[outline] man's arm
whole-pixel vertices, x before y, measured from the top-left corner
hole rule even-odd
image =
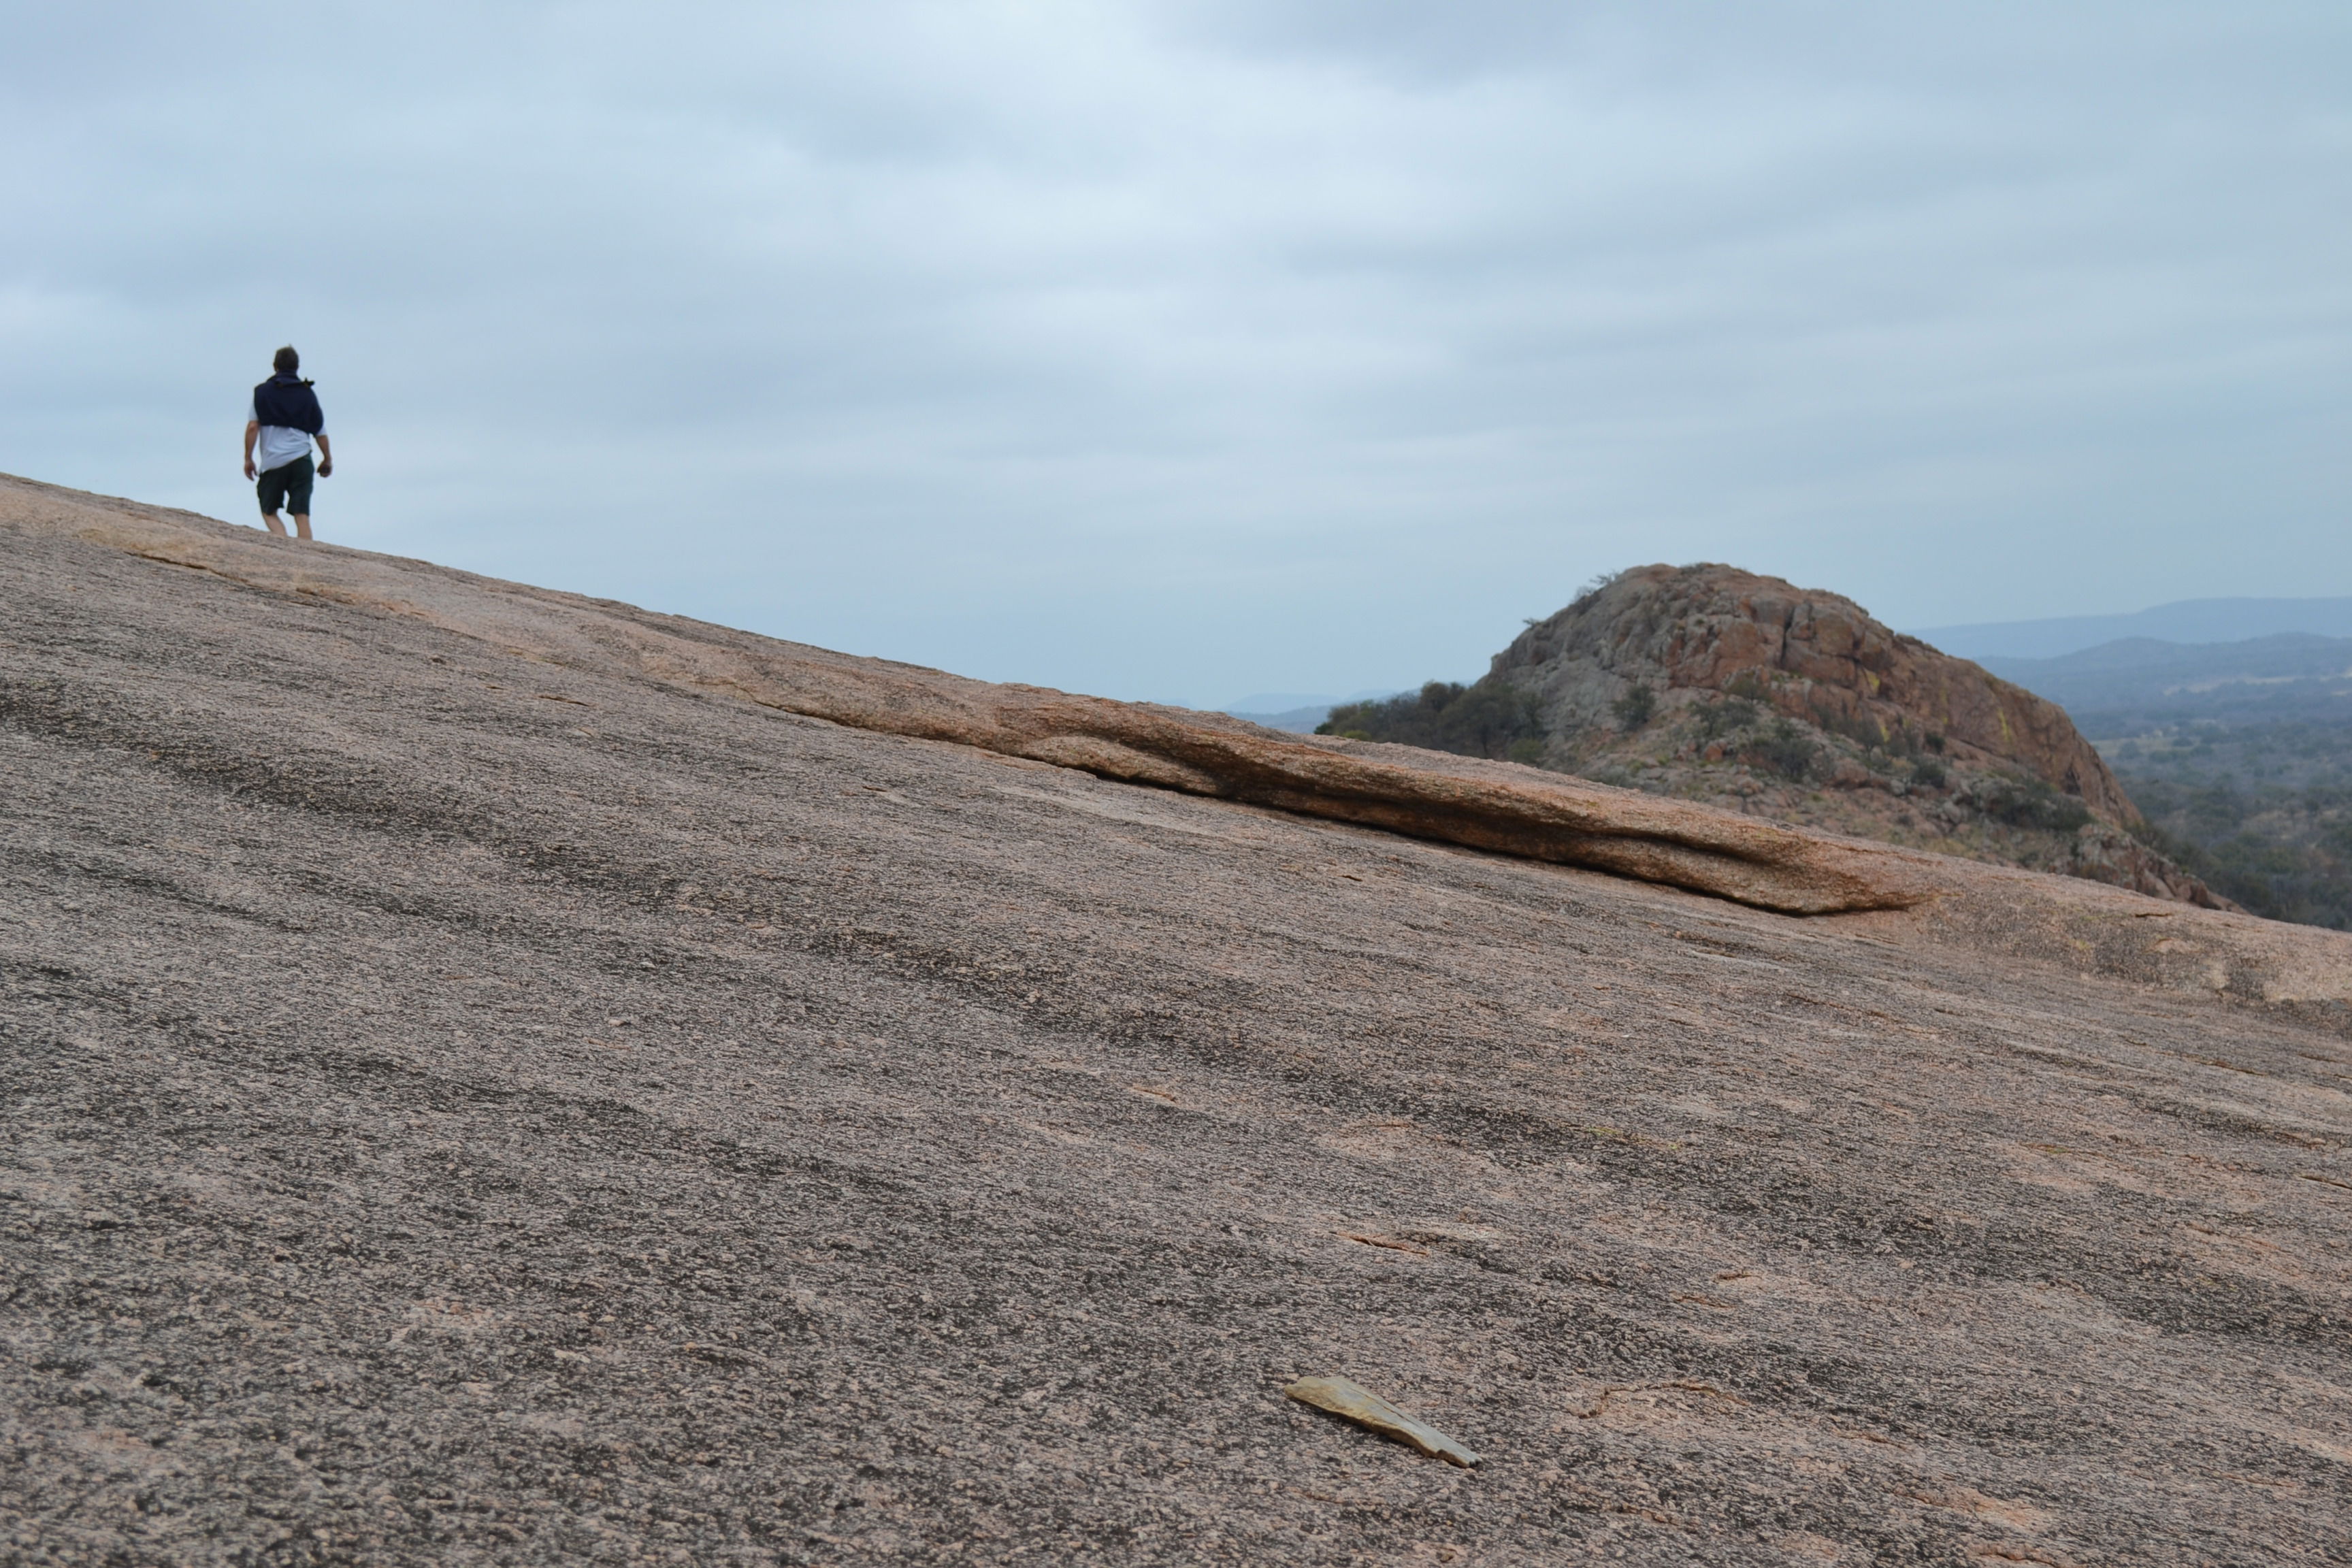
[[[318,477],[323,478],[331,475],[333,464],[331,446],[327,435],[322,431],[314,437],[321,452],[321,460],[317,468]]]
[[[257,479],[257,474],[253,458],[254,448],[260,427],[257,421],[249,420],[245,431],[243,466],[245,477],[249,480]]]

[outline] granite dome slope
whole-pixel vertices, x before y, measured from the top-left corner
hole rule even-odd
[[[874,721],[934,721],[947,694],[1017,720],[1043,702],[353,551],[278,549],[226,525],[12,480],[0,490],[0,1556],[28,1563],[1552,1563],[1597,1556],[1645,1563],[2321,1562],[2352,1553],[2352,1388],[2343,1355],[2352,1226],[2352,940],[2068,879],[1864,846],[1850,863],[1916,891],[1909,906],[1801,918],[1668,887],[762,705],[779,691],[898,693]],[[1475,1472],[1431,1462],[1280,1397],[1307,1373],[1349,1376],[1480,1450]],[[1181,746],[1187,720],[1077,707],[1088,725]],[[1467,770],[1457,801],[1519,784]]]

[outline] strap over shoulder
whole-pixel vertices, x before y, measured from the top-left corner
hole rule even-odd
[[[323,431],[323,416],[311,382],[282,374],[255,387],[253,406],[258,424],[293,428],[315,436]]]

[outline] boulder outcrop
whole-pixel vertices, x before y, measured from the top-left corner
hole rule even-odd
[[[1334,710],[1331,732],[1496,756],[1759,818],[2003,864],[2058,871],[2213,908],[2227,904],[2150,845],[2138,813],[2100,755],[2055,704],[1883,625],[1848,598],[1721,565],[1648,566],[1621,574],[1514,639],[1478,683]]]
[[[2138,814],[2100,756],[2058,706],[1911,637],[1894,632],[1848,598],[1720,564],[1634,568],[1525,632],[1493,660],[1492,677],[1536,694],[1551,731],[1570,752],[1594,749],[1625,729],[1614,711],[1635,686],[1651,688],[1668,711],[1733,692],[1759,702],[1773,711],[1895,756],[1940,755],[1948,765],[2016,769],[2083,803],[2092,815],[2118,827],[2137,822]]]

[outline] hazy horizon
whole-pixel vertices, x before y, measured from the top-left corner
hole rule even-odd
[[[316,501],[321,537],[982,676],[1211,707],[1246,691],[1355,691],[1475,675],[1529,616],[1549,615],[1597,573],[1647,561],[1722,561],[1845,595],[1906,628],[2119,613],[2191,597],[2351,594],[2352,382],[2352,12],[2323,5],[2000,6],[1950,10],[1471,3],[1438,13],[1394,0],[1141,3],[469,5],[429,0],[389,12],[213,4],[21,7],[0,22],[7,237],[0,245],[0,470],[251,521],[236,453],[246,393],[289,340],[318,380],[340,462]]]

